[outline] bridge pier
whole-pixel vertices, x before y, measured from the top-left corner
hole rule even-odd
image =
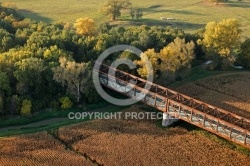
[[[176,118],[172,116],[167,113],[163,112],[165,113],[163,113],[162,126],[166,127],[171,125],[175,122],[179,120],[179,119]]]

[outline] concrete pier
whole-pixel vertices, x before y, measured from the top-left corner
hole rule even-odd
[[[179,120],[180,119],[176,119],[176,118],[172,116],[167,113],[163,112],[165,113],[163,113],[162,126],[166,127],[171,125],[175,122]]]

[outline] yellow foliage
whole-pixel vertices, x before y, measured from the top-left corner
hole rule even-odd
[[[202,42],[208,52],[215,52],[219,54],[220,56],[225,57],[229,57],[229,60],[235,60],[231,57],[232,51],[232,50],[238,47],[240,43],[240,35],[241,33],[240,26],[237,20],[235,19],[229,18],[231,19],[225,19],[220,22],[214,22],[216,21],[209,22],[206,26],[204,36],[204,38]]]
[[[140,55],[141,59],[142,60],[135,60],[134,63],[140,66],[140,67],[142,67],[137,70],[139,75],[143,78],[147,78],[148,76],[149,75],[157,73],[155,72],[159,69],[158,58],[159,60],[158,55],[157,53],[156,53],[154,49],[148,49],[147,51]],[[147,71],[149,67],[147,63],[147,59],[150,61],[153,68],[153,71]]]
[[[159,56],[162,62],[161,65],[161,70],[166,71],[176,72],[178,69],[188,67],[194,57],[194,49],[195,45],[194,45],[193,41],[192,41],[188,43],[185,42],[185,39],[180,39],[178,36],[176,39],[161,50]]]
[[[96,29],[95,24],[93,19],[87,17],[85,18],[78,18],[74,24],[75,29],[76,27],[76,32],[81,35],[92,35],[96,33]]]
[[[146,59],[148,58],[149,62],[151,62],[153,69],[153,74],[156,74],[158,70],[164,71],[173,72],[173,73],[182,68],[187,68],[189,67],[191,62],[194,57],[194,49],[195,45],[193,41],[187,43],[186,44],[185,39],[180,39],[178,36],[176,39],[161,50],[160,53],[156,53],[154,49],[149,49],[141,55],[141,60],[137,60],[133,62],[141,67],[137,70],[140,76],[144,78],[151,74],[147,69],[147,63]]]
[[[61,108],[64,109],[68,109],[72,107],[73,105],[73,104],[69,98],[67,97],[63,97],[58,100],[61,102]]]
[[[32,102],[30,100],[24,99],[26,100],[23,100],[20,114],[23,115],[30,115],[31,114]]]

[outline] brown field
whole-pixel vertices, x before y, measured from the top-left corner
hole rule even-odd
[[[177,89],[178,91],[191,96],[195,98],[203,101],[226,110],[250,119],[250,87],[249,89],[250,83],[250,72],[243,72],[241,73],[225,74],[209,77],[208,78],[196,81],[196,82],[181,86]]]
[[[190,132],[182,127],[160,128],[155,124],[155,121],[141,120],[95,120],[61,128],[56,134],[62,142],[45,132],[0,139],[0,165],[84,165],[88,166],[95,165],[90,161],[96,161],[97,164],[110,166],[127,165],[187,165],[247,165],[250,161],[249,157],[211,140],[203,135],[196,132]],[[137,106],[135,106],[124,111],[143,111]],[[65,146],[73,148],[73,151],[65,150]],[[76,153],[76,151],[91,159],[87,160],[83,156]]]
[[[148,166],[155,165],[234,165],[248,165],[250,159],[247,155],[242,154],[211,140],[203,135],[195,132],[191,132],[181,127],[164,128],[164,129],[157,126],[154,121],[140,120],[142,121],[134,120],[96,120],[94,121],[86,122],[69,127],[61,128],[58,133],[60,138],[66,140],[73,148],[82,153],[87,154],[90,158],[95,160],[100,164],[116,166],[121,165],[144,165]],[[128,111],[142,111],[137,107],[128,108]]]
[[[72,165],[72,164],[81,166],[84,165],[93,165],[91,162],[85,159],[80,155],[77,154],[72,151],[65,149],[65,146],[55,139],[50,135],[45,132],[39,132],[41,133],[31,134],[25,135],[7,138],[0,139],[0,166],[28,165],[26,166],[32,165],[38,165],[44,166],[53,165],[57,166],[58,165],[65,166]]]
[[[91,160],[100,165],[116,166],[125,165],[141,165],[145,166],[158,165],[156,166],[165,165],[242,165],[240,166],[248,165],[250,161],[249,157],[237,151],[235,151],[217,142],[215,142],[202,134],[190,131],[181,127],[161,128],[156,125],[155,121],[139,120],[93,120],[62,128],[57,131],[57,137],[64,142],[59,141],[46,132],[39,133],[0,139],[0,165],[80,165],[89,166],[94,165]],[[135,107],[127,109],[129,111],[143,111]],[[65,150],[65,146],[71,147],[74,151]],[[77,152],[83,155],[79,155],[75,152]],[[84,156],[88,157],[87,161]]]
[[[82,165],[86,166],[97,165],[113,166],[128,165],[158,166],[163,165],[234,165],[248,166],[250,162],[250,157],[238,151],[232,149],[219,141],[216,136],[207,136],[201,132],[194,130],[188,131],[186,128],[179,126],[167,128],[162,128],[158,126],[155,120],[123,120],[94,120],[63,127],[58,130],[47,132],[43,132],[0,139],[0,165],[72,165]],[[217,106],[241,115],[246,117],[250,117],[250,89],[248,88],[250,83],[250,73],[244,72],[245,73],[225,74],[204,79],[178,88],[179,91]],[[123,111],[143,111],[143,107],[137,105]]]

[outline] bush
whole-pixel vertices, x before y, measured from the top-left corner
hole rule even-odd
[[[54,101],[51,101],[50,106],[50,108],[55,109],[59,109],[60,108],[59,104],[56,100],[52,100]]]
[[[67,109],[72,108],[73,104],[69,98],[67,97],[63,97],[58,100],[61,102],[61,108],[63,109]]]
[[[31,114],[32,102],[30,100],[24,99],[26,100],[23,100],[20,114],[23,115],[30,115]]]

